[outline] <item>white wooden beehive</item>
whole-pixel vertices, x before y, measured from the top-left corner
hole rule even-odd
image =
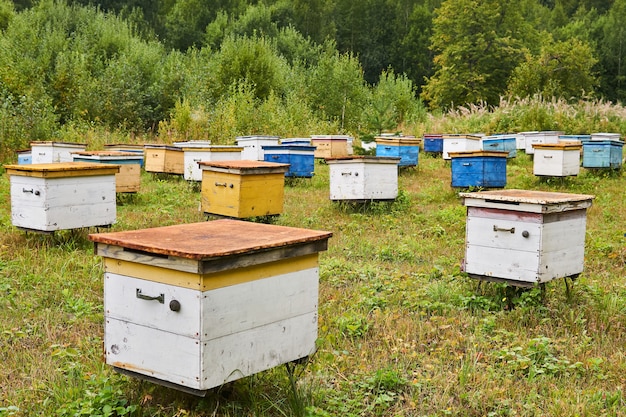
[[[116,221],[116,183],[115,176],[119,171],[119,166],[106,164],[75,162],[63,163],[16,165],[6,165],[5,170],[10,177],[11,197],[11,217],[13,225],[22,229],[46,232],[95,226],[108,226]]]
[[[244,148],[239,146],[217,145],[208,145],[204,147],[183,147],[184,157],[184,178],[189,181],[202,181],[203,172],[198,162],[222,161],[241,160]]]
[[[238,136],[236,140],[237,145],[243,148],[240,159],[247,160],[264,161],[264,155],[263,146],[276,146],[279,142],[279,136]]]
[[[515,285],[526,286],[547,282],[553,279],[576,276],[583,271],[587,208],[591,207],[594,196],[589,195],[508,189],[504,190],[463,193],[459,193],[467,207],[466,236],[466,246],[463,270],[474,278],[509,282]]]
[[[582,143],[578,141],[559,141],[558,143],[542,144],[538,144],[534,145],[533,172],[535,176],[552,176],[557,177],[574,176],[578,175],[580,168],[580,160]]]
[[[525,153],[530,155],[534,154],[534,145],[547,144],[553,144],[559,142],[559,136],[563,135],[563,132],[555,131],[537,131],[539,132],[530,133],[525,135]]]
[[[112,233],[95,234],[88,236],[96,245],[96,253],[105,259],[104,298],[105,321],[104,342],[106,363],[119,371],[199,395],[216,386],[286,363],[306,357],[316,351],[319,277],[318,252],[325,250],[331,233],[297,228],[231,220],[215,221]]]
[[[443,147],[442,158],[445,160],[451,160],[450,152],[475,151],[481,150],[481,136],[477,135],[455,134],[447,134],[443,136]]]
[[[394,200],[398,194],[398,165],[401,158],[358,156],[351,156],[353,157],[335,158],[327,159],[329,170],[330,200],[362,201],[375,200]]]
[[[35,141],[30,143],[32,155],[31,163],[35,164],[48,163],[73,162],[72,153],[86,150],[86,144],[80,143],[75,143],[51,141]]]

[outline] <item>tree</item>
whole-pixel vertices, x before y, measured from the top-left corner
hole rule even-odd
[[[626,29],[623,24],[626,22],[626,0],[616,0],[606,16],[603,17],[598,39],[597,40],[600,65],[602,72],[600,78],[601,90],[608,99],[616,101],[626,102]]]
[[[554,42],[550,40],[545,45],[538,56],[527,55],[525,62],[516,68],[509,84],[509,93],[515,97],[526,97],[540,94],[546,98],[551,97],[563,98],[568,100],[576,99],[593,94],[597,81],[593,73],[593,68],[597,60],[594,56],[592,48],[586,43],[574,38],[564,41]]]
[[[523,58],[523,32],[531,29],[527,27],[518,11],[518,0],[445,0],[436,12],[431,46],[435,53],[434,62],[436,70],[433,76],[429,78],[422,92],[422,97],[433,107],[447,107],[469,103],[485,102],[489,104],[497,104],[501,94],[505,93],[507,81],[512,71]]]

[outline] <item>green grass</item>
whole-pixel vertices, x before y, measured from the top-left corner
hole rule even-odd
[[[459,272],[464,252],[465,209],[455,190],[450,187],[450,165],[441,159],[420,154],[419,168],[402,170],[399,175],[400,195],[395,202],[360,206],[334,203],[328,200],[328,165],[317,164],[313,179],[291,181],[286,185],[284,210],[276,224],[333,231],[328,250],[320,255],[319,349],[307,364],[295,366],[291,375],[283,365],[210,391],[204,399],[114,373],[103,361],[102,260],[95,256],[85,230],[59,232],[53,236],[22,232],[11,226],[9,184],[7,175],[0,176],[0,416],[72,416],[76,415],[143,416],[568,416],[626,416],[626,358],[623,351],[626,344],[626,176],[618,174],[602,175],[582,169],[578,177],[561,180],[539,180],[532,175],[532,160],[523,153],[508,163],[508,187],[593,194],[597,197],[588,211],[585,270],[567,295],[562,278],[548,283],[544,295],[538,289],[515,291],[501,284],[477,283]],[[180,178],[143,174],[140,194],[118,201],[118,220],[111,230],[124,230],[201,221],[199,190]]]

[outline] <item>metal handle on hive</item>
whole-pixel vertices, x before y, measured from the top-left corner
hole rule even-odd
[[[23,193],[30,193],[35,195],[38,196],[40,195],[40,191],[36,191],[32,189],[28,190],[24,188],[23,189]]]
[[[229,186],[227,183],[223,183],[215,182],[215,186],[220,186],[232,188],[235,186],[231,183]]]
[[[515,227],[509,228],[501,228],[496,225],[493,226],[493,231],[499,231],[510,232],[511,234],[515,233]]]
[[[137,287],[136,292],[136,297],[143,300],[147,300],[150,301],[155,300],[162,304],[164,304],[164,294],[162,293],[158,296],[151,296],[145,295],[143,294],[141,289]]]

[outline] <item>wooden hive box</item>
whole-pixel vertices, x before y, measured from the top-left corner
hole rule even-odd
[[[82,151],[86,150],[86,144],[82,143],[76,143],[52,141],[35,141],[30,143],[32,154],[31,162],[34,164],[68,162],[72,162],[72,152]]]
[[[128,152],[106,150],[102,151],[90,151],[76,152],[72,153],[73,162],[88,162],[108,164],[114,164],[119,166],[119,172],[115,174],[116,190],[117,193],[136,193],[140,191],[141,181],[141,163],[143,160],[143,155],[136,152]]]
[[[526,146],[526,137],[539,132],[535,131],[524,131],[526,132],[521,132],[517,133],[514,135],[516,139],[516,149],[519,150],[524,150],[525,152]]]
[[[620,169],[622,166],[623,150],[624,142],[616,140],[594,140],[585,142],[582,143],[583,151],[582,166],[585,168],[589,168],[593,169],[597,168]]]
[[[503,151],[508,152],[508,158],[513,158],[517,156],[516,137],[513,135],[493,135],[491,136],[487,136],[482,139],[481,144],[482,150],[487,151]]]
[[[538,131],[540,132],[530,133],[525,135],[525,154],[533,155],[535,151],[535,145],[550,144],[555,144],[559,142],[559,136],[564,134],[563,132],[553,131]]]
[[[509,152],[503,151],[482,151],[450,152],[451,162],[451,186],[463,188],[471,187],[502,188],[506,186],[507,177],[506,168],[507,159]]]
[[[481,137],[477,135],[457,134],[447,134],[443,136],[443,147],[442,158],[445,160],[451,160],[450,152],[479,151],[481,147]]]
[[[262,161],[242,160],[232,161],[203,161],[198,163],[202,170],[201,205],[202,211],[206,213],[235,218],[247,218],[259,216],[277,215],[282,213],[284,200],[284,186],[285,174],[290,166],[286,164],[281,164]]]
[[[534,175],[539,176],[553,176],[557,177],[572,176],[578,175],[580,168],[580,158],[582,145],[579,141],[571,142],[562,141],[555,143],[537,144],[533,146],[534,150],[533,171]]]
[[[5,165],[6,172],[10,178],[11,212],[12,225],[22,229],[46,232],[95,226],[107,226],[113,224],[116,219],[115,175],[119,170],[119,166],[95,163],[67,162],[69,163],[52,163],[21,165]]]
[[[17,163],[20,165],[24,165],[31,164],[32,162],[32,151],[29,149],[25,150],[20,150],[16,152],[17,156]]]
[[[473,278],[507,282],[514,285],[527,286],[544,283],[556,278],[577,276],[583,271],[586,225],[586,210],[591,206],[594,196],[589,195],[508,189],[460,194],[467,209],[465,256],[462,269]]]
[[[590,140],[595,141],[606,141],[604,140],[620,141],[621,139],[621,134],[617,133],[605,132],[595,132],[590,135]]]
[[[207,145],[203,147],[198,146],[190,147],[183,147],[184,157],[184,178],[189,181],[202,181],[202,170],[198,164],[200,161],[225,161],[238,160],[242,159],[243,147],[224,145]]]
[[[404,167],[417,166],[419,161],[419,150],[422,143],[420,139],[405,137],[376,137],[376,156],[381,157],[385,157],[400,158],[399,166]]]
[[[324,159],[329,158],[337,158],[344,157],[349,155],[348,148],[348,136],[344,135],[313,135],[311,138],[311,145],[316,147],[315,154],[314,153],[315,158],[320,158]]]
[[[316,349],[318,313],[319,252],[326,250],[331,233],[297,228],[231,220],[212,221],[138,230],[88,235],[95,244],[95,253],[104,259],[104,347],[106,363],[118,371],[198,395],[204,395],[208,389],[311,355]]]
[[[439,134],[423,134],[423,148],[424,152],[433,153],[443,153],[443,135]]]
[[[146,172],[182,175],[184,174],[184,153],[182,148],[177,146],[154,144],[146,144],[144,147],[144,168]]]
[[[394,200],[398,194],[398,165],[400,158],[364,156],[353,156],[349,157],[327,159],[329,170],[330,201],[346,201],[363,202],[375,200]]]
[[[287,144],[272,146],[263,146],[265,162],[271,162],[284,164],[288,164],[289,168],[285,174],[286,177],[301,178],[310,178],[313,176],[315,167],[315,160],[314,156],[315,146],[310,146],[298,144],[291,145]]]
[[[264,161],[264,153],[263,146],[274,146],[279,144],[279,136],[238,136],[236,139],[237,146],[244,148],[241,152],[241,159],[257,161]]]

